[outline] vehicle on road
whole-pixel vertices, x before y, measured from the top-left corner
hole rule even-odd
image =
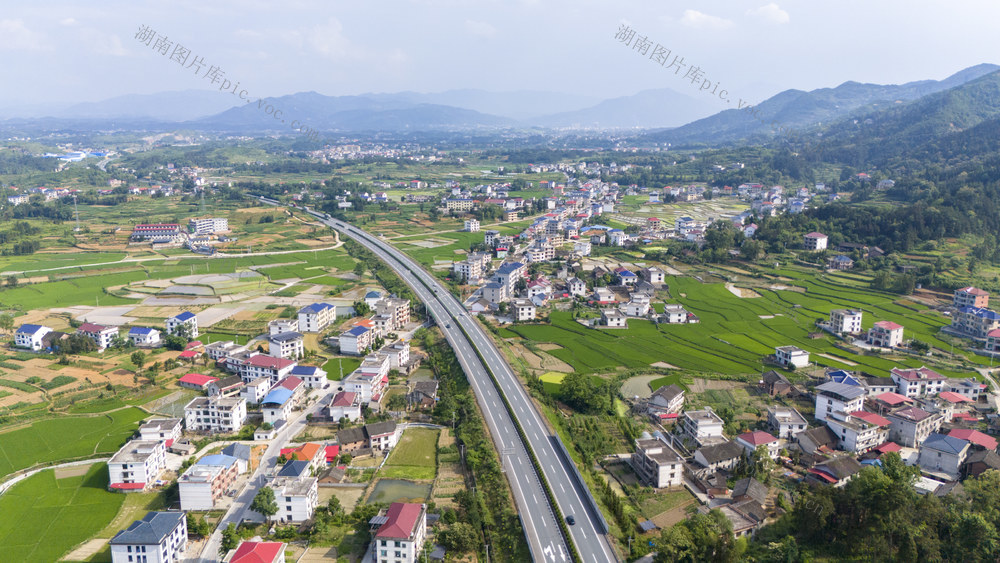
[[[566,518],[567,523],[570,525],[574,525],[575,523],[575,519],[573,515],[568,515]]]

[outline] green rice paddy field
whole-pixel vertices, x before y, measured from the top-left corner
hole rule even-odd
[[[0,560],[15,562],[50,562],[58,560],[76,545],[92,537],[114,519],[125,500],[125,494],[107,492],[107,466],[103,462],[91,466],[84,475],[56,479],[54,470],[42,471],[15,485],[0,498]]]
[[[601,373],[621,368],[643,368],[660,360],[689,371],[734,374],[760,373],[765,368],[761,357],[774,353],[774,346],[793,345],[811,352],[811,362],[828,367],[861,370],[884,377],[895,366],[920,367],[922,358],[908,356],[900,360],[854,354],[834,347],[835,338],[825,333],[818,339],[808,338],[809,333],[819,331],[814,321],[827,318],[830,310],[840,308],[863,309],[865,330],[878,320],[890,320],[903,325],[906,339],[917,338],[934,346],[947,349],[949,345],[935,337],[939,327],[949,323],[948,319],[918,303],[862,287],[860,280],[850,276],[817,276],[811,273],[782,271],[782,276],[795,280],[775,283],[803,288],[805,292],[789,290],[756,288],[761,298],[737,298],[721,283],[703,283],[691,277],[677,276],[668,279],[671,297],[700,317],[700,324],[657,325],[649,321],[630,319],[628,331],[610,331],[589,329],[575,322],[569,312],[552,311],[549,325],[518,325],[503,329],[506,336],[519,336],[537,342],[551,342],[563,348],[548,352],[569,364],[579,373]],[[938,370],[950,376],[973,376],[974,372],[952,372]]]

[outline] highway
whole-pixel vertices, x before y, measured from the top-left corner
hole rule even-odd
[[[568,459],[558,437],[551,434],[534,404],[501,353],[476,320],[469,316],[459,301],[436,279],[418,263],[378,238],[349,224],[309,211],[328,225],[352,237],[389,265],[415,292],[446,337],[468,378],[502,459],[502,464],[509,480],[534,561],[569,562],[571,557],[555,514],[526,449],[530,447],[539,463],[561,513],[575,518],[575,524],[568,527],[572,540],[584,561],[597,563],[618,560],[606,536],[606,524],[572,461]],[[522,443],[513,420],[477,351],[491,369],[525,434],[528,444]],[[262,202],[274,205],[275,201],[262,198]]]

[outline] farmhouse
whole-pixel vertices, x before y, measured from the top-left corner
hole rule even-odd
[[[142,491],[152,486],[166,466],[166,451],[165,442],[158,440],[132,440],[124,445],[108,462],[109,478],[109,490],[129,491]]]
[[[705,475],[713,473],[720,470],[731,471],[735,468],[743,456],[744,450],[742,446],[729,440],[702,447],[696,450],[694,456],[694,460],[702,469]]]
[[[983,290],[970,286],[955,290],[953,298],[953,305],[957,308],[969,307],[976,308],[988,308],[989,304],[989,293]]]
[[[932,433],[939,429],[943,421],[940,415],[930,413],[918,407],[906,407],[885,415],[890,422],[890,440],[906,447],[918,447]]]
[[[374,536],[374,542],[375,562],[380,563],[396,563],[400,561],[416,561],[423,548],[426,535],[426,504],[400,503],[396,502],[391,504],[388,509],[372,519],[371,524],[380,526]]]
[[[867,339],[868,343],[874,346],[889,348],[894,348],[902,345],[903,331],[903,326],[890,321],[877,321],[869,331]]]
[[[135,521],[126,529],[120,531],[110,540],[112,563],[126,563],[135,561],[136,554],[142,553],[143,560],[149,563],[167,563],[182,560],[187,546],[187,525],[185,512],[149,512],[140,520]]]
[[[617,328],[627,328],[627,316],[617,309],[609,309],[601,309],[601,324],[608,327]]]
[[[35,351],[40,351],[43,347],[43,337],[52,331],[50,327],[34,324],[22,324],[15,333],[15,346],[28,349]]]
[[[704,410],[685,411],[679,419],[678,426],[681,436],[687,436],[700,445],[705,445],[725,440],[723,433],[724,421],[707,406]]]
[[[274,517],[277,521],[286,522],[303,522],[313,517],[318,503],[318,480],[314,477],[299,478],[277,477],[269,483],[275,493],[275,497],[278,507],[278,511]]]
[[[647,404],[647,412],[652,415],[671,414],[680,412],[683,407],[684,401],[684,390],[674,384],[662,386],[652,393]]]
[[[156,440],[165,442],[165,447],[170,447],[173,441],[180,439],[182,430],[182,420],[179,418],[168,418],[164,419],[152,419],[142,424],[139,429],[140,436],[139,439],[145,441]]]
[[[861,332],[862,312],[858,310],[846,309],[835,309],[830,312],[830,316],[829,323],[832,330],[837,333],[842,333],[855,334]]]
[[[819,251],[827,249],[828,239],[827,235],[817,232],[812,232],[804,235],[804,248],[808,251]]]
[[[271,542],[243,541],[238,547],[229,561],[229,563],[286,563],[285,550],[286,544],[281,542]]]
[[[181,510],[212,510],[216,508],[217,504],[233,486],[239,474],[239,460],[233,456],[221,455],[207,456],[190,467],[178,478],[178,487],[180,498]]]
[[[860,454],[868,451],[888,441],[890,421],[879,415],[864,411],[857,411],[850,413],[838,412],[832,413],[826,421],[828,426],[838,438],[838,444],[842,449]]]
[[[795,408],[777,405],[772,405],[767,407],[768,415],[768,422],[771,429],[776,433],[778,437],[791,439],[797,434],[805,430],[808,426],[806,420]]]
[[[327,372],[319,367],[302,365],[297,365],[290,370],[290,375],[300,378],[306,386],[311,389],[325,389],[329,387],[330,382],[327,378]]]
[[[961,467],[969,451],[970,443],[965,440],[954,437],[936,433],[932,433],[920,445],[918,464],[923,471],[934,474],[939,474],[951,480],[957,480],[960,475]]]
[[[268,354],[273,357],[280,358],[284,358],[297,359],[304,356],[304,337],[301,333],[293,331],[270,335],[268,339]]]
[[[799,368],[807,366],[809,362],[809,352],[800,349],[794,346],[780,346],[775,348],[775,359],[778,364],[787,367],[792,367]]]
[[[846,413],[861,411],[866,394],[865,390],[858,386],[830,381],[816,387],[815,410],[814,416],[818,420],[825,421],[837,412]]]
[[[662,438],[640,439],[636,440],[636,450],[631,457],[631,464],[637,474],[643,482],[654,488],[674,487],[683,485],[683,460],[679,454]]]
[[[88,322],[83,324],[77,328],[76,333],[87,337],[94,341],[98,351],[102,351],[109,347],[113,341],[119,334],[118,327],[100,325]]]
[[[131,327],[128,333],[128,337],[134,346],[139,347],[156,347],[160,345],[161,334],[159,330],[147,327]]]
[[[182,326],[187,328],[187,338],[197,338],[199,334],[198,329],[197,318],[195,314],[186,311],[166,319],[166,330],[169,335],[175,335]]]
[[[299,310],[298,315],[299,330],[303,332],[319,332],[326,328],[336,317],[336,306],[326,303],[314,303]]]
[[[818,464],[809,470],[810,477],[815,481],[831,485],[835,487],[840,487],[844,485],[860,472],[862,466],[857,460],[850,456],[846,455]]]
[[[185,426],[189,431],[215,433],[235,433],[239,431],[247,417],[246,400],[241,398],[215,397],[196,397],[185,406]]]
[[[893,368],[890,372],[890,377],[896,384],[901,395],[911,398],[935,395],[943,390],[946,378],[942,375],[926,367],[907,369]]]
[[[210,383],[219,380],[215,377],[194,373],[189,373],[180,378],[177,382],[178,386],[201,391],[205,391]]]
[[[361,401],[359,393],[345,391],[341,391],[336,394],[327,408],[328,418],[335,421],[345,417],[352,422],[361,418]]]
[[[758,430],[756,431],[746,432],[736,437],[735,442],[744,448],[744,454],[748,457],[752,455],[758,447],[765,447],[769,456],[773,459],[777,459],[780,448],[780,444],[777,438],[766,432]]]

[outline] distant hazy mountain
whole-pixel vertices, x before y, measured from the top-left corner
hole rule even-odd
[[[434,104],[416,103],[406,94],[394,95],[326,96],[313,92],[308,92],[266,99],[263,106],[270,105],[280,111],[287,125],[261,110],[256,100],[213,116],[192,121],[185,125],[206,129],[218,128],[249,133],[264,130],[287,131],[293,119],[298,120],[310,127],[322,131],[375,131],[462,129],[485,127],[503,127],[517,124],[512,120],[466,109]]]
[[[526,90],[502,92],[493,92],[477,89],[460,89],[434,93],[424,94],[405,92],[391,96],[408,96],[412,102],[452,106],[519,120],[531,121],[540,116],[586,108],[602,101],[600,97],[574,93],[573,94],[545,91]]]
[[[982,64],[961,71],[941,81],[926,80],[897,85],[864,84],[856,82],[846,82],[835,88],[824,88],[807,92],[799,90],[786,90],[756,105],[758,119],[745,110],[731,109],[668,131],[650,133],[640,138],[645,141],[665,142],[677,144],[698,143],[716,144],[757,137],[767,137],[774,133],[773,128],[765,124],[773,121],[785,129],[800,129],[830,123],[862,108],[876,109],[889,107],[963,84],[1000,69],[998,65]],[[734,99],[732,105],[739,105],[738,99]]]
[[[231,94],[209,90],[188,90],[180,91],[161,92],[147,95],[137,94],[126,95],[96,102],[79,103],[62,110],[47,114],[54,117],[77,119],[102,118],[137,118],[167,121],[184,121],[216,114],[239,104],[239,100]]]
[[[711,114],[719,109],[718,101],[706,95],[698,97],[688,96],[669,89],[644,90],[631,96],[608,99],[590,107],[573,111],[565,111],[529,120],[532,124],[547,127],[618,128],[629,128],[638,127],[645,128],[676,127]]]

